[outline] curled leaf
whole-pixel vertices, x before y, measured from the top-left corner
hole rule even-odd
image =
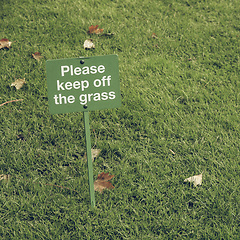
[[[158,38],[156,34],[154,33],[152,33],[152,38]]]
[[[91,149],[92,161],[94,161],[94,159],[98,157],[101,151],[100,149],[92,149],[94,148]],[[84,157],[84,159],[87,160],[87,156],[85,152]]]
[[[94,26],[92,25],[89,27],[88,34],[99,34],[103,32],[103,29],[99,29],[98,27],[99,25]]]
[[[93,48],[94,50],[95,46],[92,39],[87,39],[86,41],[85,39],[84,45],[84,49],[89,49]]]
[[[185,179],[184,182],[189,182],[193,183],[193,184],[196,188],[197,185],[201,185],[202,183],[202,173],[199,175],[192,176],[190,177]]]
[[[11,86],[15,86],[18,91],[21,87],[22,89],[22,86],[26,83],[25,78],[24,79],[20,79],[14,80],[16,81],[12,83]]]
[[[1,174],[0,177],[0,181],[3,180],[7,182],[10,181],[10,175],[8,174]]]
[[[9,49],[12,43],[12,41],[11,43],[8,39],[4,38],[0,40],[0,49],[4,48],[8,48]]]
[[[103,171],[100,175],[99,173],[97,179],[94,183],[94,190],[99,192],[102,193],[104,189],[113,189],[114,187],[111,182],[108,181],[110,180],[115,176],[113,175],[109,175],[109,173],[104,173]]]
[[[42,58],[44,57],[40,55],[42,54],[38,52],[36,52],[32,54],[33,58],[37,60],[38,61]]]

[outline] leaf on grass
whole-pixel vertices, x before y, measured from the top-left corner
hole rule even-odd
[[[1,174],[0,177],[0,181],[3,180],[7,182],[10,181],[10,175],[6,174]]]
[[[152,33],[152,38],[158,38],[156,34],[154,33]]]
[[[87,39],[86,41],[85,39],[84,45],[84,49],[89,49],[93,48],[94,50],[95,46],[92,39]]]
[[[91,149],[92,157],[93,160],[98,157],[101,151],[100,149]]]
[[[37,60],[38,61],[42,58],[44,57],[40,55],[42,54],[38,52],[36,52],[32,54],[33,58]]]
[[[101,151],[100,149],[91,149],[92,161],[94,161],[94,159],[98,157]],[[85,152],[84,157],[84,159],[87,160],[87,155]]]
[[[193,184],[196,188],[197,185],[201,185],[202,183],[202,173],[199,175],[192,176],[190,177],[185,179],[184,182],[189,182],[193,183]]]
[[[8,48],[9,49],[12,43],[12,41],[11,43],[8,39],[4,38],[0,40],[0,49],[4,48]]]
[[[14,80],[16,81],[12,83],[11,86],[15,86],[18,91],[21,87],[22,89],[22,86],[26,83],[25,78],[24,79],[20,79]]]
[[[89,28],[88,32],[86,33],[91,34],[99,34],[103,32],[103,29],[99,29],[98,26],[100,25],[93,26],[92,24]]]
[[[109,173],[104,173],[103,171],[100,175],[99,173],[97,179],[94,183],[94,190],[99,192],[102,193],[104,189],[113,189],[114,187],[111,182],[108,181],[110,180],[115,176],[113,175],[109,175]]]

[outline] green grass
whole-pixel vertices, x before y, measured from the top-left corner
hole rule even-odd
[[[15,99],[25,99],[21,102],[9,103],[0,107],[1,137],[0,174],[11,174],[11,182],[0,182],[0,235],[4,239],[238,239],[240,234],[240,208],[239,113],[240,27],[239,2],[231,0],[187,1],[167,0],[160,1],[134,0],[95,0],[37,0],[1,0],[1,24],[0,37],[13,41],[11,49],[0,49],[1,60],[0,69],[0,103]],[[96,193],[96,208],[91,210],[88,188],[87,163],[83,159],[85,144],[82,113],[50,115],[48,109],[45,60],[86,56],[108,55],[118,53],[121,84],[122,108],[90,112],[92,143],[97,139],[96,147],[101,149],[101,154],[93,163],[95,179],[101,171],[116,175],[112,181],[116,189],[100,194]],[[87,31],[91,24],[98,24],[107,32],[116,33],[112,38],[92,36],[97,49],[87,51],[83,49],[83,43],[88,38]],[[203,185],[196,188],[183,182],[184,178],[203,172]],[[10,86],[14,78],[25,78],[27,83],[22,89],[18,90]],[[37,51],[42,53],[44,60],[37,62],[30,55]],[[50,186],[46,184],[63,186],[77,191]],[[21,133],[25,140],[17,139]],[[153,32],[159,38],[151,38]]]

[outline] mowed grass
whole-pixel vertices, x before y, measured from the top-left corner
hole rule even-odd
[[[11,174],[11,181],[0,181],[0,235],[4,239],[238,239],[240,235],[240,201],[239,120],[240,18],[238,1],[229,0],[189,1],[166,0],[162,1],[132,0],[95,1],[87,0],[36,0],[1,0],[1,23],[0,38],[7,38],[13,42],[11,49],[0,49],[1,61],[0,103],[16,99],[25,100],[6,104],[0,107],[1,137],[0,174]],[[91,209],[88,188],[87,162],[83,159],[85,144],[83,113],[50,115],[48,107],[45,60],[54,59],[104,55],[115,54],[119,56],[122,102],[122,108],[90,112],[92,145],[101,150],[101,154],[93,163],[95,179],[103,171],[115,175],[112,181],[115,189],[100,194],[96,192],[96,207]],[[91,36],[96,46],[95,50],[83,50],[83,43],[88,38],[87,31],[92,24],[104,29],[104,33],[115,33],[112,37]],[[203,172],[203,184],[197,187],[184,183],[183,179]],[[25,78],[27,83],[19,91],[10,86],[16,78]],[[41,52],[44,58],[38,62],[30,55],[35,52]],[[158,38],[152,37],[153,32]]]

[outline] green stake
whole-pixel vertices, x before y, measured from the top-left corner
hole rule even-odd
[[[94,207],[95,207],[95,195],[94,190],[93,173],[92,159],[91,148],[90,130],[89,123],[89,112],[87,111],[85,112],[84,113],[84,117],[85,135],[86,141],[87,157],[88,167],[89,185],[90,196],[91,206]]]

